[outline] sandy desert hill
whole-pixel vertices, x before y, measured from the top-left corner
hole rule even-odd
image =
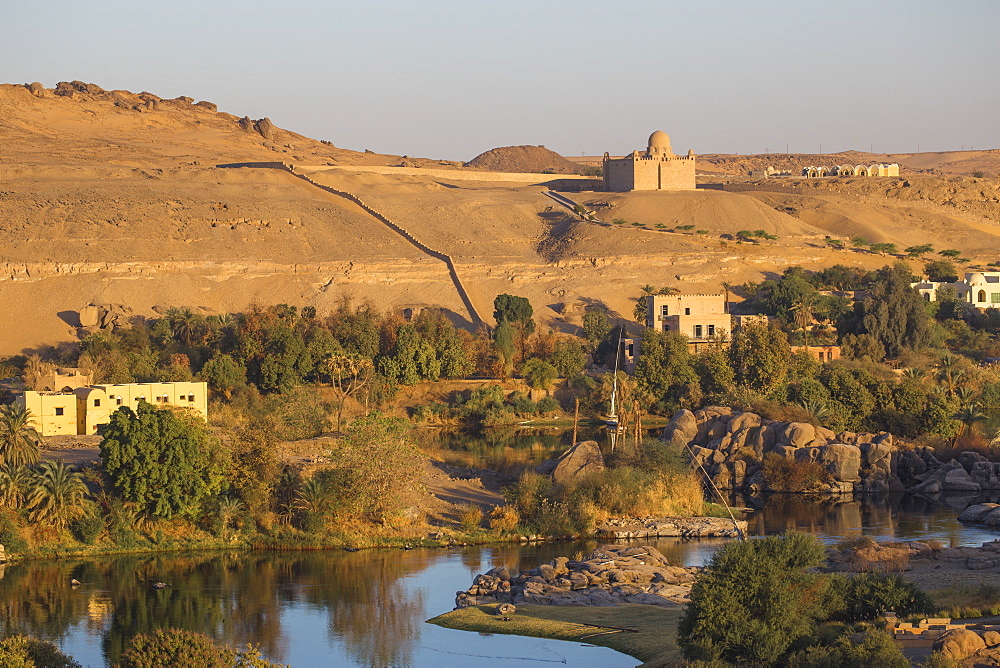
[[[904,245],[929,242],[940,248],[955,247],[977,264],[1000,259],[998,179],[914,174],[902,179],[792,180],[745,192],[568,193],[569,197],[594,212],[598,222],[584,222],[546,195],[552,176],[477,172],[456,162],[347,151],[261,122],[214,110],[214,105],[104,89],[77,82],[33,91],[22,85],[0,85],[0,295],[7,317],[0,321],[0,354],[13,354],[78,337],[77,311],[89,303],[119,303],[146,317],[171,304],[220,313],[278,301],[327,309],[344,296],[370,300],[383,309],[429,306],[445,308],[457,322],[473,326],[479,317],[489,325],[493,298],[502,291],[527,296],[544,326],[574,331],[585,305],[600,303],[627,318],[640,285],[671,285],[688,292],[716,292],[723,281],[735,284],[779,272],[789,265],[822,266],[838,262],[874,268],[889,259],[860,251],[831,251],[823,237],[859,234]],[[779,240],[758,244],[737,243],[722,237],[741,229],[765,229]],[[217,167],[234,163],[295,164],[295,169]],[[664,230],[692,224],[690,232]]]
[[[478,170],[509,172],[572,174],[581,174],[587,171],[584,166],[568,160],[556,152],[541,146],[515,146],[499,147],[483,152],[464,165]]]

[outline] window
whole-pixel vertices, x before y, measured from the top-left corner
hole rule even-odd
[[[685,315],[690,315],[690,308],[688,307],[684,309],[685,313]]]
[[[187,400],[190,402],[194,402],[195,400],[195,396],[194,394],[190,394],[189,396],[188,394]]]
[[[661,316],[666,317],[669,315],[669,306],[667,305],[661,305]]]
[[[977,300],[979,302],[985,302],[986,300],[986,294],[984,290],[980,290],[978,293]]]
[[[991,303],[996,304],[1000,303],[1000,293],[991,293]]]
[[[711,336],[710,337],[715,335],[715,325],[708,325],[708,336]]]
[[[53,410],[55,410],[55,415],[58,416],[63,416],[64,414],[64,408],[62,407],[57,407]]]
[[[702,325],[695,325],[694,328],[694,338],[702,338],[702,331],[703,329]]]
[[[119,406],[123,405],[123,399],[121,396],[117,396],[116,399],[116,405]]]
[[[145,395],[141,395],[136,399],[137,403],[139,401],[143,401],[146,399]]]
[[[93,402],[94,407],[100,407],[101,403],[101,400],[99,399],[94,399]]]

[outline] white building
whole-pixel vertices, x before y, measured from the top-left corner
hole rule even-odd
[[[934,282],[928,281],[910,284],[928,301],[937,301],[937,292],[943,288],[952,288],[960,299],[974,306],[981,308],[987,308],[991,307],[1000,308],[1000,272],[975,272],[965,274],[965,278],[956,282]]]

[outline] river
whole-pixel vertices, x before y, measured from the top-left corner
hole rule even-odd
[[[526,570],[560,555],[571,556],[594,549],[597,541],[441,549],[228,553],[214,552],[128,556],[21,563],[0,566],[0,624],[3,634],[25,633],[54,642],[87,667],[114,665],[134,634],[172,626],[199,631],[235,646],[257,643],[265,657],[297,667],[326,666],[518,666],[635,666],[637,660],[609,649],[562,641],[462,632],[426,624],[424,620],[452,609],[456,590],[468,588],[474,576],[496,565]],[[957,522],[958,511],[982,497],[956,496],[927,499],[909,495],[863,497],[847,502],[817,502],[794,496],[774,495],[748,516],[751,536],[794,530],[810,533],[831,544],[863,533],[881,539],[938,540],[950,546],[975,545],[1000,537],[1000,532]],[[516,443],[493,437],[485,441],[458,443],[456,456],[467,463],[511,468],[540,460],[560,448],[562,438],[525,439]],[[650,541],[676,565],[702,565],[725,539]],[[150,584],[161,581],[173,586],[155,591]],[[68,584],[73,577],[82,583],[75,589]],[[749,505],[749,500],[736,498],[737,505]]]

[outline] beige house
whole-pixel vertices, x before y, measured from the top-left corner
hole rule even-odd
[[[661,331],[673,331],[685,335],[693,345],[695,351],[712,341],[727,338],[732,326],[731,316],[729,315],[724,295],[720,294],[711,295],[647,295],[647,327]]]
[[[695,156],[692,150],[683,156],[675,155],[672,151],[669,135],[661,131],[656,131],[651,134],[645,151],[635,151],[622,158],[611,158],[608,153],[604,153],[603,166],[603,185],[605,191],[618,192],[660,190],[692,190],[696,188],[695,169]]]
[[[169,382],[165,383],[143,383],[100,385],[78,388],[71,393],[38,392],[26,391],[15,399],[15,403],[23,405],[31,411],[35,428],[44,436],[67,434],[74,435],[96,434],[98,426],[109,423],[111,414],[120,407],[125,406],[135,409],[142,400],[159,407],[168,406],[190,408],[207,420],[208,390],[206,382]]]

